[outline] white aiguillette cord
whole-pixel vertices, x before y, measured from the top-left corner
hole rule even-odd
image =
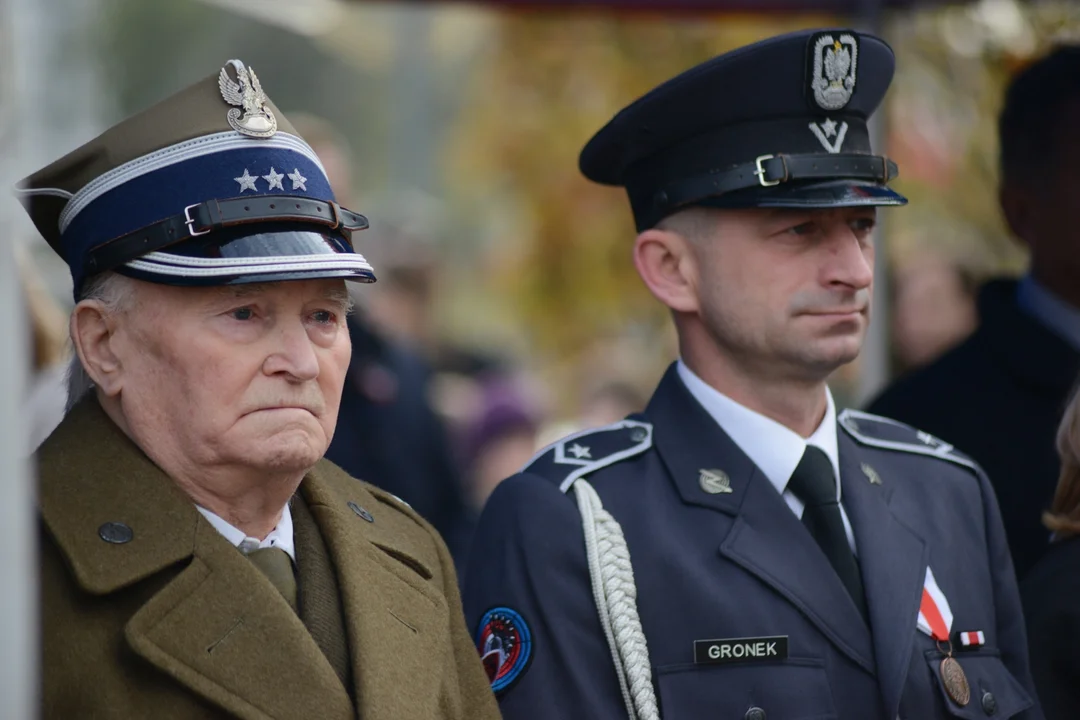
[[[637,594],[628,547],[620,524],[604,509],[596,490],[585,480],[577,479],[573,485],[583,523],[590,574],[595,602],[611,653],[630,720],[659,720],[660,716],[651,677],[651,663],[636,603]]]

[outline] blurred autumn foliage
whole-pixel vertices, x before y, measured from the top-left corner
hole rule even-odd
[[[529,340],[527,356],[561,388],[583,369],[651,378],[674,353],[665,311],[644,291],[628,256],[634,231],[623,191],[591,184],[577,173],[577,155],[584,142],[622,106],[665,79],[715,54],[781,32],[846,20],[819,16],[751,16],[669,17],[635,14],[518,12],[503,14],[493,41],[478,60],[456,128],[446,146],[445,163],[450,204],[474,218],[488,218],[488,240],[477,277],[489,295],[511,303],[504,308]],[[981,3],[886,16],[884,33],[897,52],[897,75],[883,114],[885,150],[899,161],[902,176],[896,186],[912,200],[907,208],[888,212],[885,225],[886,260],[898,264],[931,247],[978,276],[1021,270],[1025,255],[1004,229],[996,204],[996,119],[1003,87],[1010,75],[1056,39],[1066,39],[1080,27],[1080,4],[1067,2],[1022,6],[1006,0],[985,0]],[[854,391],[855,366],[837,377],[841,396]],[[628,347],[610,339],[637,337]]]
[[[584,179],[577,170],[577,157],[582,145],[624,105],[668,78],[718,53],[777,33],[828,21],[804,16],[775,19],[728,16],[673,18],[642,14],[619,16],[600,13],[561,14],[518,12],[504,15],[486,57],[478,59],[454,134],[448,140],[445,159],[451,204],[475,218],[512,211],[514,222],[495,227],[485,258],[483,277],[493,296],[507,299],[527,336],[538,367],[575,366],[583,354],[595,353],[597,342],[629,332],[643,339],[638,358],[601,358],[600,370],[620,372],[655,376],[656,367],[673,356],[665,310],[646,293],[629,258],[635,230],[623,190],[599,186]]]
[[[894,16],[887,26],[887,36],[898,57],[896,80],[887,101],[888,115],[887,151],[899,164],[902,173],[895,186],[912,201],[907,208],[890,214],[887,240],[891,261],[899,264],[930,247],[941,249],[979,275],[1021,272],[1026,254],[1006,230],[997,204],[998,160],[997,120],[1005,86],[1012,75],[1057,42],[1080,42],[1080,2],[1047,2],[1022,5],[1005,2],[982,2],[967,6]]]

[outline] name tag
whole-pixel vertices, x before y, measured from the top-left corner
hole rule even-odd
[[[738,662],[771,661],[788,657],[788,636],[772,636],[766,637],[706,640],[695,640],[694,645],[695,664],[721,664]]]

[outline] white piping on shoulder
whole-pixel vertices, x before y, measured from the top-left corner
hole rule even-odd
[[[979,466],[973,461],[953,453],[954,446],[904,423],[873,414],[851,409],[844,409],[838,417],[839,423],[849,434],[861,443],[869,446],[923,455],[948,461],[979,471]],[[864,434],[858,430],[858,420],[867,421],[891,425],[915,432],[919,438],[929,438],[941,444],[933,446],[878,439]],[[850,419],[855,422],[850,424],[846,421]]]
[[[566,493],[579,478],[643,452],[652,446],[653,429],[651,424],[645,422],[630,420],[624,420],[609,425],[578,432],[565,437],[558,442],[548,446],[540,451],[526,464],[526,468],[554,447],[555,451],[555,463],[574,465],[580,466],[560,483],[560,491]],[[566,457],[564,446],[570,441],[601,432],[626,428],[641,428],[645,433],[641,440],[629,448],[593,461],[589,461]]]

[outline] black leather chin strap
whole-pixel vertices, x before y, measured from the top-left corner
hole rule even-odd
[[[883,184],[898,176],[898,168],[894,162],[885,157],[862,154],[820,154],[787,155],[781,154],[760,156],[751,162],[674,182],[660,190],[654,196],[655,205],[666,208],[677,207],[703,199],[753,187],[770,187],[794,181],[846,179],[871,181]]]
[[[221,200],[210,200],[188,206],[180,213],[130,233],[125,234],[94,247],[89,251],[86,262],[89,273],[97,273],[116,268],[131,260],[188,239],[205,235],[221,229],[252,223],[293,222],[320,226],[340,232],[347,240],[352,232],[365,229],[370,225],[366,217],[346,209],[334,202],[284,195],[262,195]]]

